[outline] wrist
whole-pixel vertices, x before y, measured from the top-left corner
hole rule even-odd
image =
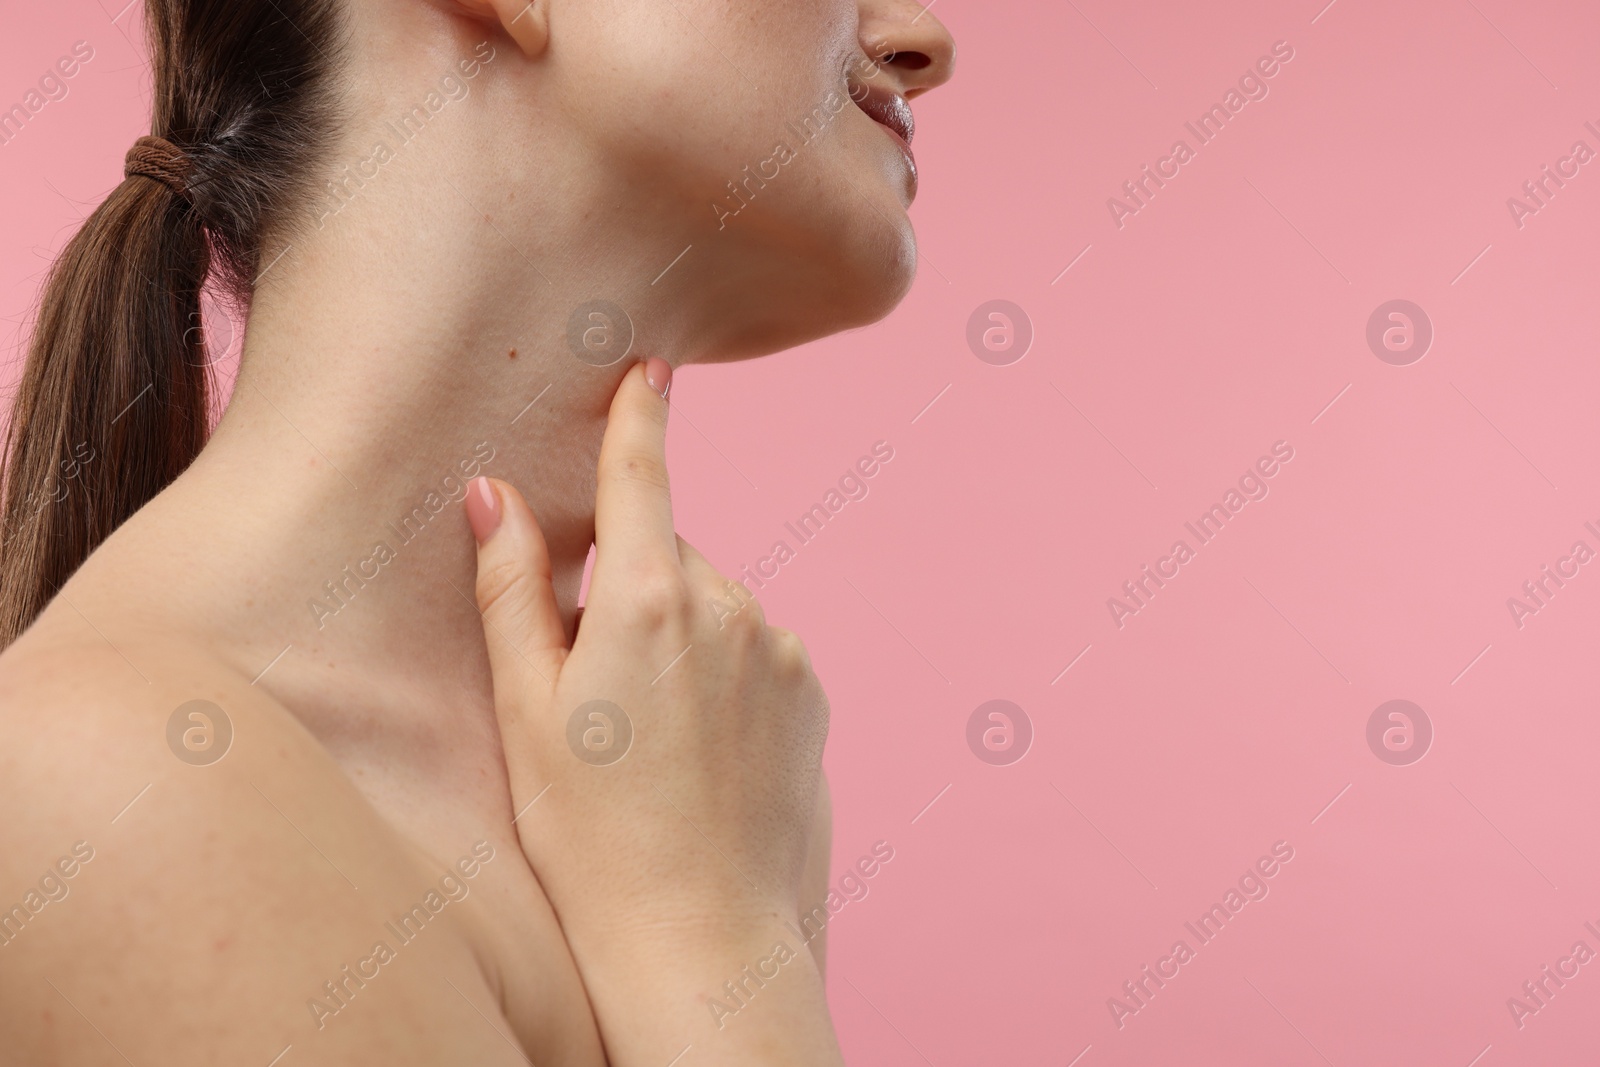
[[[774,918],[765,923],[684,936],[683,931],[636,936],[587,953],[574,948],[613,1067],[665,1064],[691,1046],[697,1064],[784,1065],[837,1064],[841,1062],[828,1011],[822,974],[799,925]]]

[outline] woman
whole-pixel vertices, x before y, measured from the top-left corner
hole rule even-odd
[[[50,277],[12,424],[5,497],[0,751],[0,1014],[7,1063],[330,1063],[831,1063],[840,1059],[823,998],[821,944],[801,920],[827,885],[827,807],[818,777],[827,706],[802,647],[674,533],[662,450],[673,366],[756,356],[883,317],[908,288],[916,256],[906,211],[916,188],[906,101],[949,78],[954,47],[937,20],[910,0],[810,0],[730,6],[708,0],[146,0],[156,73],[152,133],[127,153],[126,178],[72,240]],[[207,280],[249,307],[249,329],[233,398],[207,443],[207,357],[197,300]],[[590,543],[597,554],[580,636],[576,603]]]

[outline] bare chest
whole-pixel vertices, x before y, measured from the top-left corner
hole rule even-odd
[[[483,962],[490,988],[498,991],[505,1024],[534,1061],[604,1067],[606,1061],[583,985],[554,911],[520,850],[498,739],[464,724],[454,736],[366,738],[364,743],[335,737],[327,747],[341,770],[429,868],[447,870],[474,849],[493,852],[460,901],[450,905],[462,917],[474,956]]]

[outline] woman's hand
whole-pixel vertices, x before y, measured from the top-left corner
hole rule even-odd
[[[799,928],[800,892],[817,802],[829,705],[798,637],[768,625],[748,588],[727,580],[674,531],[664,452],[667,404],[639,367],[629,369],[616,392],[599,460],[595,563],[581,629],[569,650],[554,594],[545,540],[523,498],[505,482],[478,480],[469,496],[469,513],[480,544],[477,595],[483,614],[498,714],[522,848],[563,924],[615,1067],[662,1067],[689,1044],[702,1062],[839,1063],[816,963]]]

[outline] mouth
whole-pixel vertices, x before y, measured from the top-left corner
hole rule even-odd
[[[864,113],[888,132],[903,152],[911,171],[911,177],[914,189],[917,175],[915,158],[910,145],[914,135],[914,120],[912,112],[905,98],[890,90],[858,84],[851,86],[851,98]]]

